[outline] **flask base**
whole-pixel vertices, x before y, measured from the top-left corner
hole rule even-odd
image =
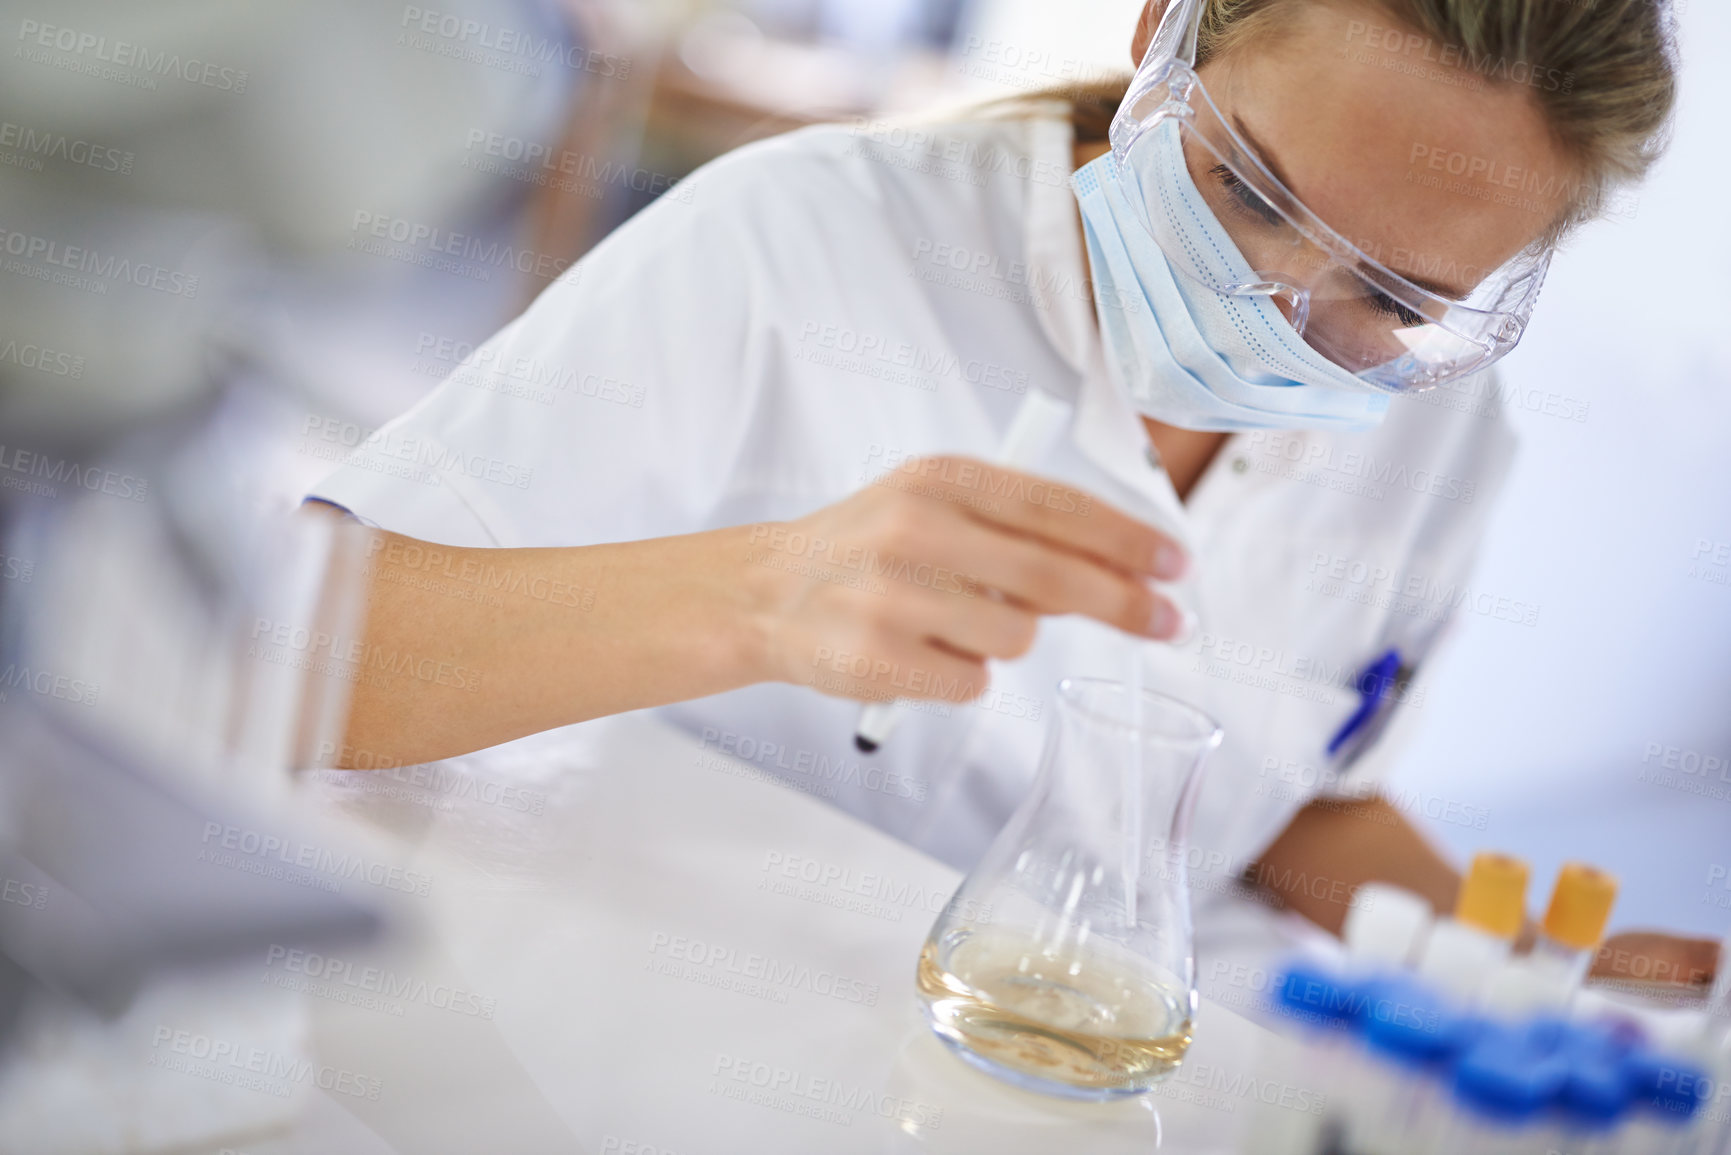
[[[1093,1004],[1088,993],[1066,983],[1021,973],[1006,973],[995,981],[974,971],[967,981],[939,967],[935,952],[929,945],[920,958],[917,987],[925,1017],[941,1040],[969,1064],[1017,1087],[1072,1099],[1104,1101],[1144,1094],[1179,1065],[1191,1041],[1191,1024],[1169,997],[1160,997],[1162,1030],[1129,1034],[1106,1033],[1068,1015],[1033,1018],[1025,1010]],[[1000,997],[989,997],[981,990],[997,990]]]

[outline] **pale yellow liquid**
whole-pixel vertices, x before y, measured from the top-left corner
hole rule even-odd
[[[1187,990],[1152,973],[1152,968],[1121,951],[1066,949],[1061,956],[1048,955],[1026,937],[989,929],[973,932],[949,949],[946,959],[929,943],[921,953],[916,986],[935,1020],[955,1033],[974,1054],[1014,1071],[1088,1092],[1135,1093],[1178,1066],[1193,1038]]]

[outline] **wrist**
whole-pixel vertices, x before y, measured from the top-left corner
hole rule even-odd
[[[791,576],[786,570],[781,556],[766,545],[769,530],[781,523],[761,523],[715,531],[711,536],[721,562],[713,570],[720,575],[720,610],[715,619],[720,626],[716,643],[732,676],[729,680],[739,686],[785,680],[778,641]]]

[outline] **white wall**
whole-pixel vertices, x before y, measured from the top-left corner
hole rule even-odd
[[[1008,88],[1046,87],[1074,79],[1077,69],[1092,77],[1131,69],[1130,44],[1144,0],[976,0],[962,21],[956,54],[965,79],[982,93],[999,94]]]

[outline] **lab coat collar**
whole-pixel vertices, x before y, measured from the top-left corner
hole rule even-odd
[[[1086,385],[1089,366],[1088,346],[1100,344],[1090,296],[1091,288],[1082,254],[1080,214],[1066,178],[1053,181],[1030,180],[1024,239],[1036,313],[1045,336]],[[1030,172],[1069,174],[1073,168],[1073,132],[1066,104],[1055,104],[1051,113],[1033,116],[1028,120]],[[1063,398],[1074,403],[1074,395]]]
[[[1083,255],[1080,213],[1069,182],[1032,182],[1030,187],[1025,239],[1031,284],[1037,287],[1036,312],[1045,335],[1078,376],[1070,435],[1079,453],[1150,504],[1160,526],[1188,548],[1195,546],[1191,520],[1164,470],[1150,466],[1152,444],[1137,412],[1109,374],[1092,299],[1091,282]],[[1066,110],[1060,115],[1030,117],[1030,146],[1035,162],[1030,171],[1069,172],[1073,169],[1073,132]]]

